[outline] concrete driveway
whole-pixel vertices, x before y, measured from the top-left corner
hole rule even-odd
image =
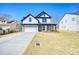
[[[35,34],[34,32],[21,32],[17,33],[4,36],[6,37],[1,37],[0,40],[0,55],[19,55],[23,54],[23,53],[32,40],[32,39]]]

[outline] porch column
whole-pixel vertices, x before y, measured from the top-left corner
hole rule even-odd
[[[47,25],[45,25],[45,32],[47,32]]]
[[[52,25],[49,25],[50,33],[52,29],[51,28]]]
[[[53,25],[51,25],[51,31],[53,31]]]
[[[55,26],[55,32],[56,30],[56,24]]]

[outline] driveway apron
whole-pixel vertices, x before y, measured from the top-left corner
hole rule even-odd
[[[33,36],[34,38],[35,32],[21,32],[19,33],[8,35],[5,37],[0,38],[0,55],[19,55],[23,54],[23,53],[28,46],[32,40]]]

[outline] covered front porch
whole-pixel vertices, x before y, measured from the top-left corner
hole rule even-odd
[[[56,31],[56,24],[39,24],[38,29],[39,32],[49,32]]]

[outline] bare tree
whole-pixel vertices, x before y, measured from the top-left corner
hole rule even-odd
[[[3,20],[7,20],[7,21],[11,19],[12,17],[13,16],[6,14],[2,14],[4,15],[0,15],[0,19]]]

